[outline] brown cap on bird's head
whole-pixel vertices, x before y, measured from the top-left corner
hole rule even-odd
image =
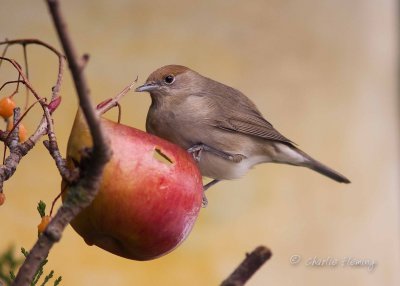
[[[190,70],[190,69],[184,66],[180,65],[166,65],[156,70],[150,74],[146,81],[146,83],[153,81],[156,81],[162,79],[166,76],[171,75],[176,76]]]
[[[187,72],[196,73],[185,66],[179,65],[167,65],[158,69],[151,73],[147,79],[145,84],[135,89],[135,91],[140,92],[146,91],[150,92],[158,89],[163,86],[170,86],[175,82],[176,77]]]

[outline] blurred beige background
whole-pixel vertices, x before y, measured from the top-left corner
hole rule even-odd
[[[94,100],[98,102],[119,92],[138,75],[141,84],[151,71],[163,65],[173,63],[186,65],[201,73],[242,90],[255,102],[269,121],[286,136],[299,144],[302,149],[348,176],[352,181],[352,185],[341,185],[306,169],[277,165],[258,166],[240,180],[220,183],[208,193],[209,206],[202,210],[197,223],[190,236],[179,249],[160,259],[147,262],[135,262],[114,256],[94,247],[90,247],[69,227],[51,253],[49,266],[64,277],[62,285],[218,285],[244,257],[244,253],[261,244],[268,245],[275,255],[250,281],[248,285],[399,285],[399,123],[397,85],[397,2],[393,0],[323,1],[145,1],[73,1],[62,2],[74,40],[80,51],[92,55],[86,71]],[[36,226],[40,220],[35,208],[40,198],[50,204],[59,191],[60,179],[51,158],[40,143],[20,165],[15,176],[5,186],[7,201],[1,208],[0,251],[12,244],[29,248],[36,239]],[[2,0],[0,11],[0,38],[37,38],[60,47],[44,1]],[[29,48],[32,79],[37,91],[48,96],[56,74],[56,62],[53,56],[38,47]],[[68,73],[62,89],[63,103],[55,115],[56,129],[61,149],[65,149],[77,103]],[[123,99],[123,122],[143,130],[150,96],[132,92]],[[312,257],[343,259],[347,257],[374,260],[377,265],[372,273],[365,267],[312,267],[305,264]],[[0,71],[1,82],[11,78],[13,74],[4,65]],[[298,265],[290,265],[290,259],[294,254],[303,257]],[[25,122],[32,131],[36,117],[33,113]],[[9,55],[21,59],[20,49],[14,48]]]

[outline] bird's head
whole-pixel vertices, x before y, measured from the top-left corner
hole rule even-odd
[[[178,65],[168,65],[158,69],[151,73],[144,84],[135,89],[136,92],[149,92],[153,99],[153,100],[159,97],[169,96],[184,95],[189,95],[198,92],[198,86],[202,83],[203,77],[194,71],[184,66]]]

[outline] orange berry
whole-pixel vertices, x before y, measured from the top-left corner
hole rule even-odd
[[[25,126],[21,123],[19,123],[19,140],[20,142],[24,142],[27,138],[27,130]],[[7,125],[7,131],[11,131],[13,127],[13,124],[10,120]]]
[[[5,120],[13,115],[13,111],[16,106],[16,105],[12,98],[8,97],[6,97],[0,100],[0,116],[2,116]]]
[[[38,234],[39,234],[43,233],[49,223],[51,219],[51,217],[47,215],[46,215],[42,217],[41,223],[37,226],[38,228]]]
[[[3,192],[1,192],[0,195],[0,206],[4,204],[6,198]]]

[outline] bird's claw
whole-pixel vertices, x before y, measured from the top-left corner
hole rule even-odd
[[[193,157],[196,162],[200,162],[202,153],[204,151],[206,151],[223,158],[232,162],[237,163],[241,162],[242,160],[246,158],[247,157],[241,154],[233,154],[227,153],[211,147],[204,144],[197,144],[187,149],[188,152],[192,154]]]
[[[208,203],[208,200],[204,192],[203,191],[202,202],[202,208],[203,208],[207,207]]]
[[[202,152],[204,149],[204,145],[195,145],[191,147],[187,150],[190,154],[191,154],[196,162],[200,162]]]

